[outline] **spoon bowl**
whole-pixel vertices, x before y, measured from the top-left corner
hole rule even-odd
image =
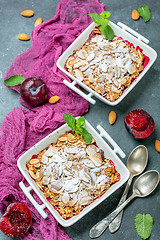
[[[143,172],[147,164],[148,158],[148,153],[147,149],[144,145],[140,145],[136,147],[131,153],[129,157],[127,162],[127,166],[131,174],[135,176],[138,175]]]
[[[149,171],[141,175],[136,181],[133,186],[133,193],[135,193],[137,197],[145,197],[152,193],[157,186],[159,181],[159,173],[156,171],[150,170],[152,171]]]

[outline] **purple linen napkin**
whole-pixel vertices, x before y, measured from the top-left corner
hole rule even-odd
[[[59,57],[64,51],[89,24],[92,21],[88,14],[94,12],[101,13],[105,7],[96,0],[61,0],[58,5],[55,17],[43,23],[35,28],[31,35],[32,47],[17,57],[8,70],[4,79],[16,74],[21,74],[26,78],[31,76],[38,77],[44,80],[47,86],[48,92],[48,98],[54,95],[58,95],[61,100],[57,103],[52,105],[48,103],[33,108],[29,106],[20,98],[21,104],[29,109],[28,112],[21,107],[14,108],[5,118],[0,128],[0,187],[1,191],[0,198],[0,210],[3,215],[7,206],[12,202],[21,202],[27,205],[32,212],[33,220],[32,226],[25,236],[20,238],[24,240],[66,240],[70,239],[47,209],[48,219],[43,219],[23,193],[19,186],[19,182],[23,181],[27,184],[24,178],[17,168],[17,159],[27,150],[39,141],[64,123],[63,114],[66,112],[76,116],[82,115],[88,111],[88,102],[82,98],[63,84],[63,78],[69,78],[56,67],[56,62]],[[39,204],[41,201],[33,191],[33,196]],[[16,85],[13,89],[19,92],[20,87]]]

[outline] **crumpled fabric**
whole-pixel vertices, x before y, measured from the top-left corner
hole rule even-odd
[[[57,103],[52,105],[48,103],[33,108],[26,104],[20,97],[20,101],[22,105],[28,108],[26,111],[23,107],[14,108],[5,118],[0,128],[0,187],[1,191],[0,198],[0,210],[3,215],[8,205],[13,202],[22,202],[28,206],[32,213],[33,223],[29,231],[20,238],[23,240],[67,240],[71,239],[65,232],[46,208],[45,211],[48,215],[47,219],[43,219],[19,187],[19,182],[23,181],[27,187],[27,182],[19,171],[17,165],[18,158],[27,150],[39,141],[64,123],[63,113],[69,113],[74,116],[78,116],[82,115],[88,111],[88,102],[63,84],[64,78],[70,81],[68,77],[57,68],[56,62],[59,57],[65,50],[92,21],[88,14],[95,12],[99,14],[105,7],[96,0],[61,0],[58,5],[55,16],[51,19],[38,26],[33,30],[31,35],[32,47],[17,57],[8,70],[4,79],[16,74],[22,75],[26,78],[31,76],[41,78],[46,83],[48,91],[48,99],[54,95],[58,95],[61,100]],[[43,203],[34,192],[32,194],[38,203]],[[16,86],[11,88],[20,93],[20,87]]]

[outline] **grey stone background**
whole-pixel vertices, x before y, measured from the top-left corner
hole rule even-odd
[[[120,146],[127,156],[123,161],[126,165],[127,158],[135,146],[142,144],[148,148],[149,154],[149,161],[146,170],[157,169],[160,173],[160,154],[157,153],[154,147],[154,143],[156,139],[160,139],[160,72],[159,68],[160,64],[160,60],[158,55],[157,60],[149,71],[127,97],[118,105],[114,107],[109,106],[99,101],[94,105],[90,105],[89,111],[85,116],[88,121],[95,127],[100,124]],[[8,88],[3,85],[2,79],[15,57],[31,47],[31,41],[25,42],[19,41],[17,37],[19,33],[24,32],[30,35],[34,27],[34,22],[38,17],[42,17],[44,22],[54,16],[57,6],[58,0],[46,0],[42,1],[36,0],[0,0],[0,122],[1,124],[6,115],[15,107],[21,106],[19,102],[19,94]],[[114,0],[110,1],[104,0],[102,2],[111,13],[110,20],[116,23],[119,21],[129,26],[149,39],[149,45],[156,50],[159,55],[160,51],[159,39],[160,39],[159,23],[160,19],[159,14],[160,8],[160,4],[158,0],[151,0],[141,1],[135,0],[131,1],[127,0],[120,1]],[[154,222],[152,233],[149,239],[154,240],[160,239],[160,191],[159,186],[152,195],[141,199],[135,199],[125,210],[121,228],[115,234],[111,234],[108,229],[99,239],[106,240],[106,239],[113,240],[121,239],[126,240],[136,240],[140,239],[135,230],[134,221],[136,214],[141,213],[148,213],[153,216]],[[97,222],[114,210],[124,190],[124,186],[84,217],[74,225],[65,229],[69,236],[75,240],[85,240],[90,239],[88,234],[91,227]],[[155,119],[155,132],[147,139],[140,141],[135,140],[126,130],[124,124],[124,118],[128,112],[138,108],[142,108],[148,112]],[[136,22],[131,19],[131,14],[132,10],[144,5],[148,5],[152,14],[151,20],[146,24],[142,18]],[[116,123],[111,127],[108,122],[108,115],[111,110],[116,111],[118,117]],[[21,11],[31,8],[35,13],[34,17],[26,19],[20,15]],[[5,240],[9,239],[0,231],[0,239]],[[131,194],[132,190],[130,190],[129,195]]]

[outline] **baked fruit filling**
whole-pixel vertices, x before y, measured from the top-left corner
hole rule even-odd
[[[65,67],[66,70],[80,81],[111,102],[117,100],[122,94],[126,88],[130,86],[133,81],[137,78],[140,73],[149,62],[149,58],[143,54],[142,50],[138,47],[136,48],[130,43],[117,36],[114,37],[112,41],[110,41],[101,33],[97,27],[91,32],[91,33],[87,42],[85,42],[81,48],[77,50],[70,56],[66,62]]]
[[[95,141],[93,140],[91,144],[86,143],[79,134],[70,131],[59,137],[56,144],[52,144],[37,155],[33,156],[27,164],[27,168],[31,176],[43,192],[44,195],[64,219],[68,219],[75,215],[79,214],[85,207],[93,202],[97,198],[104,194],[110,186],[120,180],[120,176],[111,160],[104,158],[104,152],[97,146]]]

